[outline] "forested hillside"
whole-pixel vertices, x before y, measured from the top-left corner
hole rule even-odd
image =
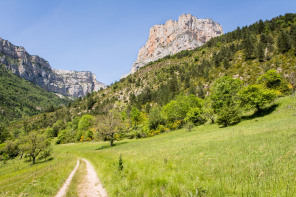
[[[1,65],[0,66],[0,84],[1,82],[0,91],[0,121],[2,124],[10,121],[18,119],[23,117],[35,115],[42,112],[51,111],[58,107],[63,106],[71,100],[65,97],[61,98],[53,93],[45,90],[40,87],[39,86],[19,77],[13,74]]]
[[[163,132],[167,132],[185,126],[189,130],[194,126],[216,123],[224,127],[235,124],[252,114],[261,115],[273,108],[272,103],[276,98],[290,94],[295,91],[296,47],[296,14],[288,14],[266,21],[259,21],[249,26],[238,28],[232,32],[212,39],[203,46],[190,51],[183,51],[172,56],[167,56],[154,62],[150,63],[132,75],[113,84],[106,89],[87,95],[84,99],[76,101],[63,108],[49,114],[38,115],[26,120],[10,125],[9,131],[37,130],[51,137],[58,137],[57,143],[63,143],[101,139],[111,141],[111,146],[115,140],[126,138],[138,138],[152,136]],[[18,136],[11,136],[12,139]]]

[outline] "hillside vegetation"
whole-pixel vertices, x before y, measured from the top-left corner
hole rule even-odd
[[[54,146],[54,159],[48,162],[39,162],[35,165],[30,165],[17,158],[9,161],[5,164],[0,164],[0,195],[17,196],[21,194],[33,196],[53,196],[66,178],[75,165],[75,158],[86,158],[93,164],[109,196],[296,196],[296,190],[294,180],[296,175],[294,171],[296,143],[295,129],[296,125],[295,117],[296,113],[296,97],[291,96],[278,99],[275,103],[278,107],[269,111],[268,115],[251,119],[246,117],[244,121],[231,127],[220,128],[215,124],[196,127],[189,132],[185,128],[150,138],[125,140],[112,147],[106,142],[89,142]],[[49,165],[53,166],[39,174],[12,186],[1,188],[22,179]],[[122,170],[119,170],[119,159],[122,155]],[[77,189],[71,188],[70,193]]]
[[[53,110],[59,106],[63,106],[68,103],[71,99],[65,97],[61,98],[53,93],[47,91],[43,89],[37,85],[32,83],[13,74],[1,65],[0,66],[0,84],[1,82],[0,91],[0,122],[2,123],[13,120],[28,116],[32,116],[49,110]]]
[[[74,143],[67,145],[55,146],[55,152],[76,157],[84,157],[92,161],[111,196],[197,196],[205,195],[210,196],[278,196],[283,194],[293,197],[296,189],[292,183],[295,177],[293,168],[295,161],[295,96],[288,96],[295,94],[296,80],[296,14],[287,14],[265,22],[261,20],[247,27],[238,28],[234,31],[212,39],[201,47],[191,51],[183,51],[177,54],[163,58],[149,64],[135,73],[103,90],[89,94],[85,97],[52,112],[40,114],[14,122],[7,127],[0,127],[0,158],[4,163],[14,161],[16,157],[25,157],[34,164],[51,155],[50,139],[56,144]],[[123,159],[123,169],[118,163],[120,152]],[[109,145],[103,142],[95,141],[108,141]],[[93,143],[80,143],[89,141]]]
[[[51,114],[34,116],[29,122],[28,130],[40,129],[44,131],[53,128],[55,132],[49,131],[51,137],[60,135],[59,143],[64,143],[94,139],[117,140],[123,137],[136,138],[151,136],[169,130],[173,130],[181,127],[189,122],[199,125],[209,121],[219,123],[225,126],[239,122],[242,115],[253,107],[260,111],[268,102],[272,102],[273,95],[280,96],[286,95],[295,91],[296,49],[296,14],[287,14],[265,22],[261,20],[249,26],[238,28],[234,31],[212,39],[203,46],[191,51],[183,51],[175,55],[166,57],[151,63],[134,74],[113,84],[106,89],[88,95],[83,99],[72,103],[68,106],[56,111]],[[238,87],[229,86],[229,90],[235,98],[228,100],[226,104],[219,104],[219,99],[215,101],[212,95],[219,94],[219,88],[213,89],[214,82],[224,76],[224,80],[232,84],[232,79]],[[112,108],[117,108],[112,113],[120,117],[113,134],[108,136],[104,134],[104,125],[98,125],[99,122],[106,122],[106,117]],[[261,107],[246,98],[248,94],[261,95]],[[185,109],[173,117],[169,115],[171,110],[185,102]],[[94,116],[85,124],[89,126],[78,128],[79,120],[84,115]],[[22,130],[27,120],[11,125],[10,131]],[[233,114],[231,122],[226,122],[227,114]],[[274,94],[269,94],[263,89],[270,89]],[[128,134],[120,135],[121,130],[128,131]],[[258,80],[260,76],[265,76],[264,80]],[[224,83],[221,78],[220,83]],[[241,89],[245,91],[237,92]]]

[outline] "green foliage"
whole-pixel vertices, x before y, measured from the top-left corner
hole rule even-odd
[[[31,157],[34,165],[36,161],[36,158],[39,154],[45,150],[50,146],[50,142],[47,137],[43,134],[39,134],[35,131],[31,131],[28,135],[22,137],[21,142],[20,148],[23,152],[27,154]]]
[[[289,34],[288,35],[285,31],[281,31],[279,36],[278,37],[277,43],[278,49],[281,53],[285,53],[291,49],[291,43],[290,39]]]
[[[202,108],[196,107],[194,108],[192,108],[188,111],[184,120],[186,122],[191,122],[195,125],[197,126],[200,125],[204,124],[206,121],[203,115],[203,113],[201,109]]]
[[[59,120],[55,122],[52,127],[53,133],[52,132],[51,137],[55,137],[58,136],[59,131],[63,130],[64,128],[65,130],[65,125],[63,120]]]
[[[165,119],[169,122],[173,122],[179,120],[183,120],[186,116],[187,113],[191,108],[196,107],[201,107],[201,103],[200,99],[193,95],[186,96],[182,95],[179,95],[176,99],[171,101],[166,105],[163,107],[162,112],[164,116]]]
[[[193,128],[194,128],[195,124],[191,122],[187,122],[185,125],[186,130],[190,132]]]
[[[47,128],[45,131],[46,136],[49,137],[56,137],[57,135],[57,134],[54,130],[53,128]]]
[[[163,115],[162,117],[161,108],[157,106],[155,107],[153,107],[150,111],[149,115],[148,120],[149,129],[152,130],[156,130],[158,126],[159,125],[164,124],[164,120],[165,122]]]
[[[255,45],[254,44],[256,41],[255,37],[253,35],[249,35],[243,40],[242,44],[244,49],[245,58],[246,60],[254,58],[255,49]]]
[[[220,125],[221,125],[225,127],[232,125],[239,122],[240,120],[239,110],[235,107],[237,106],[224,106],[221,108],[219,110],[217,114],[218,117],[217,118],[216,122]]]
[[[264,108],[263,107],[272,102],[273,102],[276,97],[276,93],[272,90],[267,89],[259,85],[250,85],[245,88],[241,90],[238,94],[239,98],[240,106],[248,109],[252,109],[254,108],[258,110],[256,111],[260,111]]]
[[[142,117],[140,110],[139,110],[135,107],[134,107],[131,109],[130,116],[133,126],[134,125],[136,128],[138,124],[143,120]]]
[[[122,156],[120,153],[118,164],[118,170],[121,171],[123,170],[123,163]]]
[[[234,79],[230,77],[226,76],[224,76],[215,81],[212,88],[211,101],[212,99],[212,106],[215,111],[215,112],[219,112],[222,107],[225,107],[234,105],[236,101],[236,96],[237,92],[241,89],[242,83],[239,79]]]
[[[92,115],[83,115],[80,119],[78,125],[78,130],[82,131],[86,131],[87,130],[91,127],[94,122],[95,119],[94,118]]]
[[[104,140],[109,141],[110,141],[110,146],[113,146],[114,142],[117,139],[116,135],[120,134],[124,132],[125,132],[124,123],[121,118],[121,115],[117,107],[113,109],[108,111],[107,115],[101,117],[98,127],[98,137]]]
[[[61,98],[51,92],[45,90],[37,85],[30,82],[15,75],[9,71],[5,69],[4,65],[0,65],[0,106],[1,110],[0,115],[0,119],[2,122],[21,118],[23,116],[30,116],[46,111],[51,107],[56,107],[60,105],[68,104],[69,99],[65,98]]]
[[[287,94],[289,91],[288,85],[287,84],[284,80],[283,77],[275,70],[274,69],[267,71],[267,72],[259,77],[257,81],[258,84],[261,84],[267,88],[275,90],[277,90],[281,93],[283,94]]]
[[[238,108],[237,107],[237,94],[240,89],[242,85],[242,83],[240,80],[231,78],[232,77],[225,76],[220,78],[214,83],[212,90],[211,98],[212,102],[212,106],[214,110],[218,117],[217,119],[217,123],[226,127],[232,124],[236,123],[240,121]]]
[[[19,154],[19,150],[18,145],[19,147],[19,142],[17,141],[7,140],[5,143],[5,145],[3,149],[1,149],[1,153],[2,151],[4,155],[5,153],[9,158],[13,158],[17,156]]]
[[[9,137],[9,133],[8,130],[7,130],[5,125],[0,123],[0,144],[5,142],[5,140]]]

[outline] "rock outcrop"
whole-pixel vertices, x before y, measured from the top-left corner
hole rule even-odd
[[[89,93],[93,91],[97,91],[101,88],[107,87],[103,83],[96,81],[96,76],[88,71],[84,71],[80,72],[76,71],[68,71],[58,70],[52,69],[50,65],[47,61],[40,57],[35,55],[31,55],[23,48],[25,47],[15,46],[8,41],[0,38],[0,64],[5,65],[6,68],[11,71],[18,76],[30,81],[51,92],[54,92],[66,96],[78,97],[82,97]]]
[[[177,53],[183,50],[193,49],[202,45],[208,41],[212,38],[223,34],[222,26],[210,19],[199,19],[189,14],[184,14],[180,16],[178,21],[169,20],[163,25],[156,25],[151,28],[150,31],[148,40],[145,45],[139,50],[138,57],[132,67],[131,71],[127,75],[123,76],[123,78],[128,75],[133,73],[150,62],[154,61],[160,58]]]

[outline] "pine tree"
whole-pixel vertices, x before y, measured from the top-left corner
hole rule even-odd
[[[264,48],[265,50],[264,43],[260,41],[259,42],[257,46],[257,55],[256,55],[261,63],[262,62],[266,59],[265,58]]]
[[[288,49],[291,49],[290,37],[289,36],[285,31],[281,31],[280,35],[278,37],[277,44],[279,52],[284,53],[288,51],[290,50]]]
[[[250,35],[248,35],[244,40],[242,44],[244,50],[245,58],[246,60],[251,59],[253,58],[255,49],[254,43],[255,41],[254,37]]]
[[[292,25],[290,29],[290,33],[289,31],[290,35],[291,41],[294,48],[296,48],[296,25]]]

